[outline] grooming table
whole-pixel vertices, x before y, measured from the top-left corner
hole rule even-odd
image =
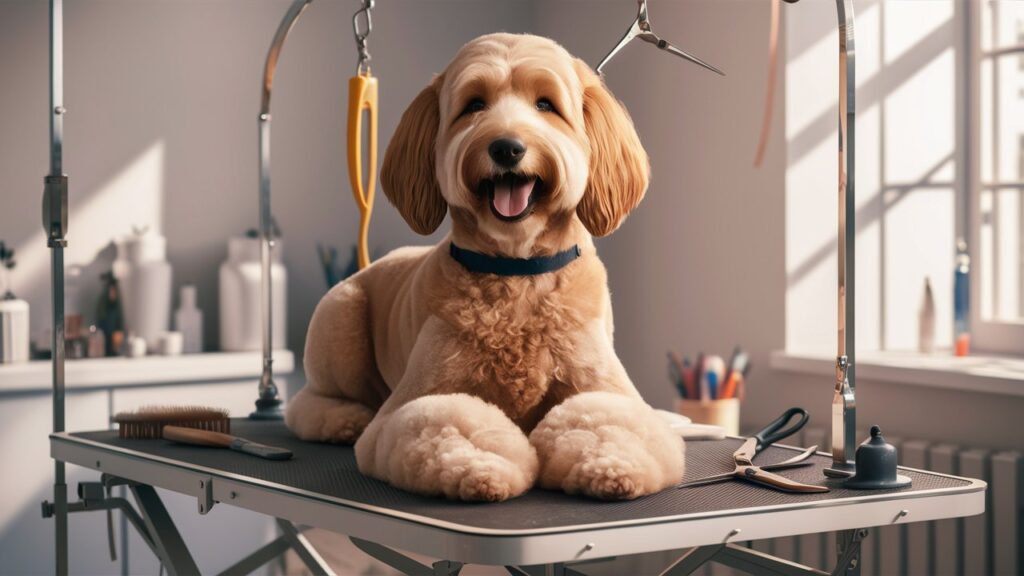
[[[985,511],[985,482],[905,468],[899,470],[914,480],[911,488],[883,491],[853,491],[825,478],[821,470],[832,462],[826,454],[813,455],[811,465],[781,472],[801,482],[829,485],[833,491],[819,494],[788,494],[737,480],[693,488],[671,489],[632,501],[604,502],[537,489],[507,502],[488,504],[456,502],[410,494],[364,476],[357,469],[352,447],[303,442],[293,437],[281,422],[232,421],[232,433],[259,442],[286,447],[295,452],[293,461],[273,462],[226,450],[180,445],[161,440],[123,440],[112,430],[51,435],[52,458],[101,471],[107,483],[128,483],[142,513],[131,523],[148,528],[150,544],[172,574],[195,571],[195,565],[152,486],[194,496],[203,515],[219,502],[277,517],[285,535],[228,570],[249,571],[292,546],[316,573],[324,566],[293,524],[319,527],[347,535],[363,550],[407,573],[457,574],[462,564],[506,565],[511,574],[580,574],[586,568],[572,563],[601,558],[691,547],[696,547],[666,569],[665,574],[686,574],[710,559],[757,573],[818,574],[822,573],[739,546],[738,542],[810,533],[838,531],[845,535],[835,573],[847,573],[868,527],[974,515]],[[732,470],[732,454],[742,440],[733,438],[717,441],[687,442],[686,480]],[[793,448],[772,445],[758,456],[757,463],[779,462],[793,455]],[[428,567],[397,553],[390,546],[446,560]]]

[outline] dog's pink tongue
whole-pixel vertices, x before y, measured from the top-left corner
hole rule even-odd
[[[535,180],[530,179],[518,185],[514,185],[509,179],[504,179],[499,183],[495,183],[494,196],[494,206],[498,213],[505,217],[512,218],[520,215],[528,206]]]

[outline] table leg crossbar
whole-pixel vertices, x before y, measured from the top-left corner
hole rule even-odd
[[[66,511],[70,513],[103,510],[119,510],[136,530],[145,544],[149,547],[170,576],[199,575],[200,571],[159,495],[152,486],[135,483],[103,474],[101,482],[81,482],[78,487],[79,501],[66,504]],[[277,523],[282,535],[251,553],[223,571],[222,575],[248,574],[290,550],[294,550],[308,569],[316,576],[336,576],[326,562],[297,527],[289,521],[277,518]],[[135,506],[123,498],[109,496],[104,490],[116,485],[127,485],[135,500]],[[42,514],[45,519],[56,515],[56,504],[48,501],[42,503]],[[112,533],[112,524],[108,515],[108,528],[111,532],[111,560],[116,559]]]
[[[699,568],[709,562],[716,562],[748,574],[779,576],[860,576],[860,545],[869,532],[865,529],[841,531],[837,535],[837,564],[831,572],[816,569],[735,544],[721,544],[698,547],[688,551],[662,572],[660,576],[685,576],[693,573]]]

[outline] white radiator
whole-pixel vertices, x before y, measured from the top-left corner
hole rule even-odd
[[[996,575],[1024,575],[1024,458],[1018,452],[1002,452],[915,440],[904,440],[886,436],[887,440],[898,448],[901,465],[980,479],[988,483],[986,514],[967,518],[876,528],[872,528],[862,547],[862,576]],[[753,548],[831,572],[835,563],[835,534],[825,533],[752,542]],[[803,432],[801,440],[787,439],[786,444],[815,445],[828,452],[826,431],[812,429]],[[717,576],[732,572],[716,567],[711,572]]]

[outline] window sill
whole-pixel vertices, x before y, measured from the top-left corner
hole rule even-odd
[[[910,352],[866,352],[858,354],[856,362],[858,379],[899,383],[909,385],[1020,397],[1024,397],[1024,359],[1018,357],[998,356],[981,356],[955,357],[946,353],[927,355]],[[771,357],[770,364],[773,369],[798,373],[819,375],[832,379],[834,373],[835,359],[818,355],[774,351]]]

